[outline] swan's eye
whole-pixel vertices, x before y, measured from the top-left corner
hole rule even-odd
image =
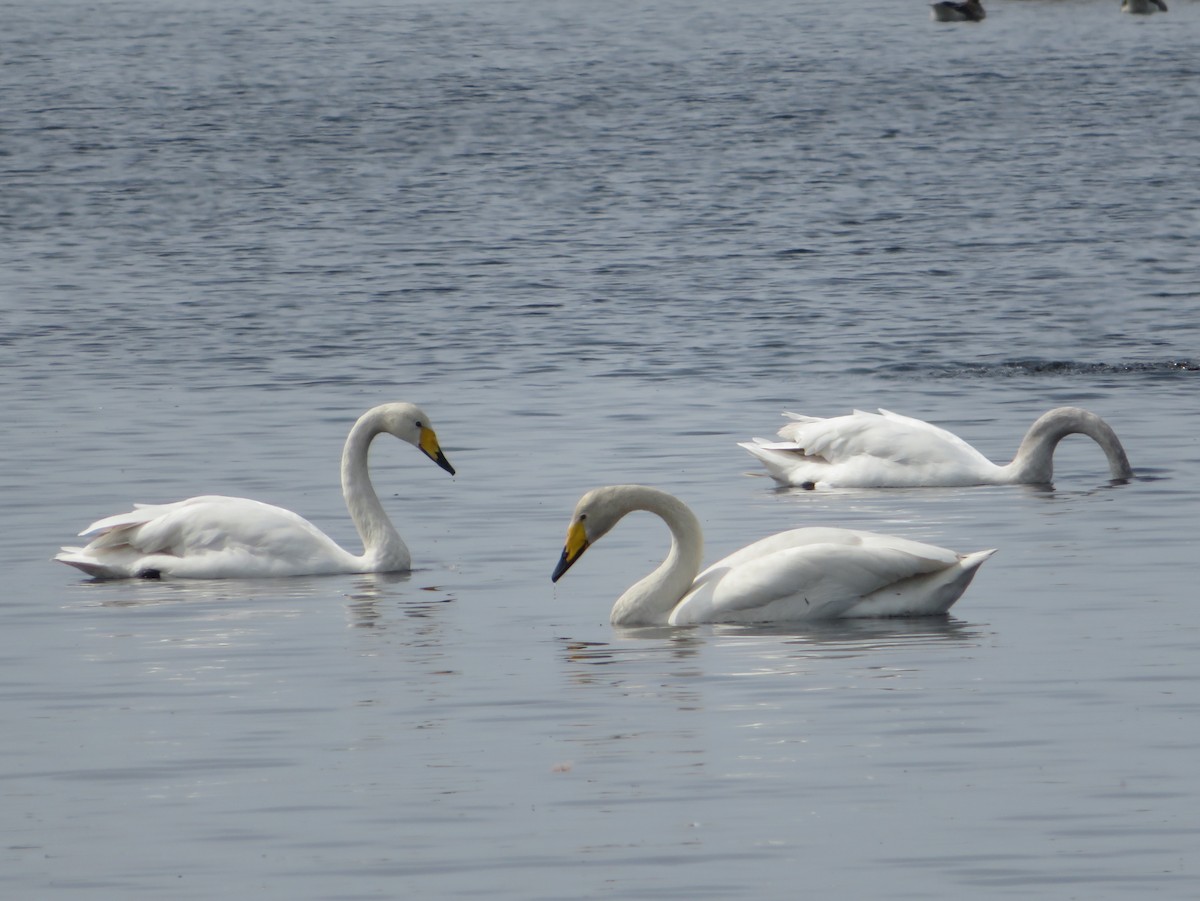
[[[415,426],[419,429],[424,428],[423,422],[419,421],[415,421]]]

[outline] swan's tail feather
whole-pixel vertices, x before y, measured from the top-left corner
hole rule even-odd
[[[977,570],[979,566],[997,552],[998,547],[962,555],[960,564],[964,569]]]
[[[76,547],[63,547],[53,559],[76,568],[93,578],[101,580],[127,578],[129,574],[124,567],[118,567],[103,563],[87,555],[84,548]]]
[[[847,617],[898,617],[944,615],[968,588],[981,565],[995,553],[996,548],[961,555],[956,563],[942,570],[908,579],[867,596],[843,615]]]
[[[933,615],[946,613],[950,608],[962,595],[971,584],[980,566],[998,550],[994,548],[962,555],[957,566],[947,571],[947,578],[938,588],[934,605],[928,612]]]
[[[810,454],[798,443],[786,441],[771,441],[756,437],[752,442],[738,443],[762,463],[771,477],[781,486],[791,486],[811,489],[824,480],[828,474],[829,466],[825,458],[819,455]]]
[[[751,444],[758,448],[769,450],[782,451],[789,451],[797,453],[804,454],[804,447],[793,441],[777,441],[761,438],[755,438],[750,442],[745,443],[740,446],[749,448]]]
[[[745,449],[762,463],[772,478],[784,485],[791,484],[789,473],[796,463],[795,452],[786,445],[782,448],[773,447],[777,442],[770,442],[763,439],[755,439],[751,442],[740,442],[739,446]]]

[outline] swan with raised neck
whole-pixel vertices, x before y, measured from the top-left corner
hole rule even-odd
[[[136,505],[133,511],[101,519],[79,534],[94,538],[84,547],[63,547],[54,559],[73,566],[96,578],[238,578],[343,573],[404,571],[411,567],[410,552],[388,517],[372,485],[368,469],[368,450],[376,435],[387,433],[415,446],[447,472],[454,474],[426,414],[411,403],[388,403],[370,409],[357,419],[346,440],[341,459],[341,480],[345,504],[364,545],[359,556],[344,549],[306,519],[289,510],[247,498],[206,495],[166,504]]]
[[[370,445],[379,434],[390,434],[414,445],[442,468],[452,475],[456,472],[441,450],[427,415],[415,405],[407,403],[393,403],[378,406],[362,414],[351,429],[343,448],[340,471],[343,494],[348,511],[364,546],[363,555],[353,558],[352,571],[365,572],[403,571],[411,568],[411,554],[385,510],[370,479],[368,461]]]

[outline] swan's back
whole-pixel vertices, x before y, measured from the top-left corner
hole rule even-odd
[[[973,447],[952,433],[926,422],[882,409],[877,413],[855,410],[851,414],[833,418],[819,418],[790,413],[784,414],[795,420],[778,430],[782,441],[757,440],[741,445],[761,460],[776,479],[795,485],[808,483],[833,487],[917,487],[925,485],[980,484],[996,477],[998,468]]]
[[[677,605],[670,617],[670,624],[798,621],[843,616],[874,595],[895,586],[909,586],[903,595],[907,605],[902,613],[889,612],[882,615],[923,615],[933,612],[942,613],[965,590],[966,582],[946,604],[944,595],[926,597],[922,592],[923,579],[958,570],[963,557],[954,551],[894,536],[855,530],[831,528],[803,528],[775,534],[745,547],[709,567],[697,577],[690,592]]]
[[[304,518],[289,510],[250,499],[209,495],[161,505],[136,505],[134,510],[96,521],[80,535],[95,537],[83,548],[63,548],[55,559],[78,568],[96,578],[125,578],[152,575],[169,575],[184,578],[238,578],[353,571],[354,558]]]
[[[975,449],[953,433],[927,422],[880,409],[878,413],[856,410],[849,415],[822,419],[785,413],[795,421],[780,428],[778,435],[792,442],[807,454],[824,458],[831,463],[842,463],[862,455],[902,463],[912,463],[936,457],[945,463],[968,463],[989,462]]]

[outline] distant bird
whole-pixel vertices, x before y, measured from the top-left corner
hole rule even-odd
[[[1030,426],[1012,462],[998,466],[954,434],[923,421],[882,410],[878,414],[860,411],[834,418],[820,418],[791,413],[784,414],[794,420],[778,431],[782,441],[755,440],[740,445],[761,461],[779,485],[809,488],[942,487],[1011,484],[1050,484],[1053,473],[1052,457],[1057,444],[1069,434],[1082,434],[1094,439],[1106,455],[1112,479],[1127,480],[1133,476],[1125,451],[1112,428],[1097,415],[1076,407],[1060,407],[1043,414]]]
[[[1167,12],[1168,8],[1165,0],[1122,0],[1121,8],[1121,12],[1132,14],[1147,15],[1152,14],[1158,11]]]
[[[986,19],[986,13],[980,0],[965,0],[965,2],[954,2],[954,0],[941,0],[943,1],[931,4],[931,17],[934,21],[945,22],[954,22],[967,21],[978,22]],[[1161,0],[1124,0],[1124,2],[1161,2]]]

